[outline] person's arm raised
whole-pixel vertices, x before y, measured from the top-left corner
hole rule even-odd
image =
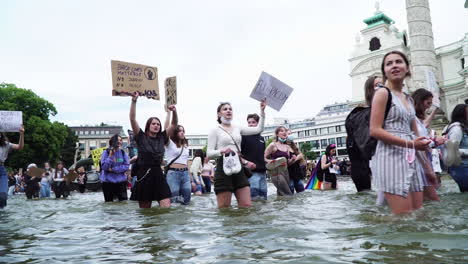
[[[166,108],[171,112],[172,112],[172,118],[169,126],[167,127],[166,132],[167,136],[171,135],[178,125],[178,119],[177,110],[175,105],[171,105]],[[166,121],[168,124],[169,122],[166,117]],[[168,115],[167,117],[169,117],[169,113]]]
[[[136,135],[139,133],[140,129],[140,127],[137,121],[136,120],[136,105],[138,98],[138,92],[134,92],[132,96],[132,98],[130,110],[130,114],[129,114],[131,126],[134,133]]]
[[[12,144],[11,148],[15,150],[19,150],[23,149],[24,145],[24,133],[25,131],[23,126],[21,126],[21,128],[19,130],[20,135],[19,142],[18,144]]]

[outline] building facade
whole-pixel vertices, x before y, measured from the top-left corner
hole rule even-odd
[[[346,144],[346,136],[345,121],[347,116],[352,109],[350,103],[346,102],[326,106],[313,118],[295,122],[291,122],[287,119],[279,120],[272,125],[267,125],[262,135],[267,140],[275,137],[275,129],[279,126],[283,126],[290,129],[296,143],[301,148],[304,143],[309,143],[311,146],[311,151],[315,152],[318,155],[325,151],[326,147],[330,144],[337,144],[337,153],[339,157],[347,157]]]
[[[405,30],[400,32],[394,25],[394,21],[379,10],[371,17],[363,21],[368,26],[359,32],[349,60],[350,64],[350,76],[352,80],[352,100],[355,105],[364,101],[364,84],[369,76],[381,76],[380,66],[385,53],[394,50],[401,51],[407,55],[411,65],[415,64],[411,71],[416,73],[414,79],[410,78],[405,82],[405,92],[412,92],[418,88],[423,87],[439,94],[441,101],[440,108],[442,117],[434,121],[433,126],[436,130],[440,130],[446,123],[454,107],[468,99],[468,32],[460,40],[434,49],[435,56],[429,56],[431,52],[430,42],[426,47],[417,32],[421,33],[425,39],[432,39],[432,25],[430,21],[429,8],[427,1],[422,1],[426,4],[422,7],[417,5],[413,9],[412,1],[409,1],[408,18],[411,23],[410,29],[414,32],[413,37],[409,38]],[[424,52],[419,52],[414,58],[411,50],[411,45],[418,47],[424,45]],[[424,16],[420,12],[418,8],[425,9]],[[413,54],[415,49],[413,46]]]
[[[126,150],[129,143],[128,141],[128,137],[125,133],[122,126],[74,126],[70,127],[75,133],[78,137],[79,141],[79,148],[81,152],[81,158],[87,158],[91,154],[91,150],[99,148],[106,147],[109,145],[109,140],[114,134],[119,134],[123,141],[122,149]]]

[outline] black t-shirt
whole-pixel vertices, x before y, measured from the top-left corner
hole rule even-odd
[[[263,137],[259,135],[251,135],[247,136],[242,136],[241,146],[241,150],[242,154],[246,160],[250,161],[256,164],[256,169],[252,171],[259,172],[265,172],[266,170],[264,158],[265,145],[265,141]]]
[[[144,167],[159,166],[162,162],[164,155],[165,148],[165,144],[169,141],[165,130],[157,134],[156,137],[150,137],[145,134],[141,128],[139,132],[136,136],[135,140],[137,144],[138,152],[138,156],[137,163],[139,167]]]
[[[10,176],[8,179],[8,185],[9,187],[12,186],[16,185],[16,180],[13,176],[12,179]]]

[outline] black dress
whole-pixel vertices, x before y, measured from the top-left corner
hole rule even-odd
[[[137,201],[160,201],[164,199],[169,198],[172,196],[169,186],[163,174],[161,167],[165,149],[164,147],[168,140],[167,136],[165,131],[158,133],[156,137],[149,137],[141,129],[135,138],[138,149],[138,157],[136,163],[137,168],[136,170],[137,180],[134,185],[130,199]]]

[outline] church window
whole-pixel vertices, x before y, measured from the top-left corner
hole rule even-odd
[[[381,46],[380,40],[376,37],[375,37],[371,39],[370,42],[369,50],[372,51],[379,50]]]

